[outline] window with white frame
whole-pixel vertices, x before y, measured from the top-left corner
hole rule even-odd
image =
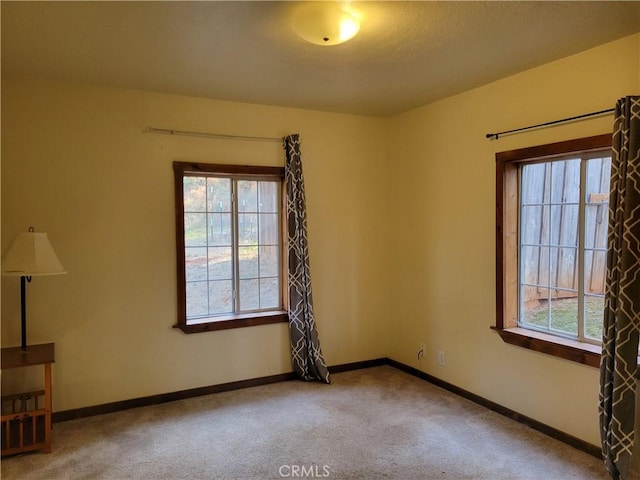
[[[523,164],[520,170],[519,277],[519,326],[573,338],[587,342],[600,343],[602,336],[608,218],[608,206],[611,159],[609,151],[572,155],[539,163]]]
[[[285,321],[283,288],[282,235],[282,185],[283,169],[278,167],[252,167],[175,162],[177,255],[178,263],[178,327],[189,333]]]

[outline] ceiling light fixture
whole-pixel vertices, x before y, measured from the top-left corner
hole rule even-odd
[[[360,21],[358,15],[347,5],[337,2],[309,2],[296,9],[293,16],[293,30],[303,39],[316,45],[329,46],[341,44],[351,39],[360,31]]]

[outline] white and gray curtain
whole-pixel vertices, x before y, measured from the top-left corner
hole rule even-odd
[[[630,96],[618,100],[615,111],[610,200],[606,287],[602,355],[601,359],[599,407],[602,447],[605,464],[612,480],[626,479],[634,446],[634,424],[636,401],[636,377],[640,320],[640,96]]]
[[[285,153],[286,213],[287,217],[288,256],[289,324],[292,359],[294,370],[301,378],[308,381],[316,380],[330,384],[330,376],[320,348],[313,308],[308,246],[306,209],[304,183],[301,159],[299,134],[293,134],[283,138]]]

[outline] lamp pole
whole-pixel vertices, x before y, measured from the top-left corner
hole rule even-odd
[[[27,343],[26,318],[26,283],[31,281],[31,277],[21,276],[21,339],[21,347],[23,351],[26,351]]]

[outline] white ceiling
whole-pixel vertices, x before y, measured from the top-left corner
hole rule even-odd
[[[290,15],[300,2],[5,2],[1,3],[2,73],[228,100],[378,116],[392,115],[640,31],[640,1],[534,2],[422,2],[387,1],[350,2],[362,17],[361,33],[348,43],[331,47],[316,46],[299,39],[290,28]]]

